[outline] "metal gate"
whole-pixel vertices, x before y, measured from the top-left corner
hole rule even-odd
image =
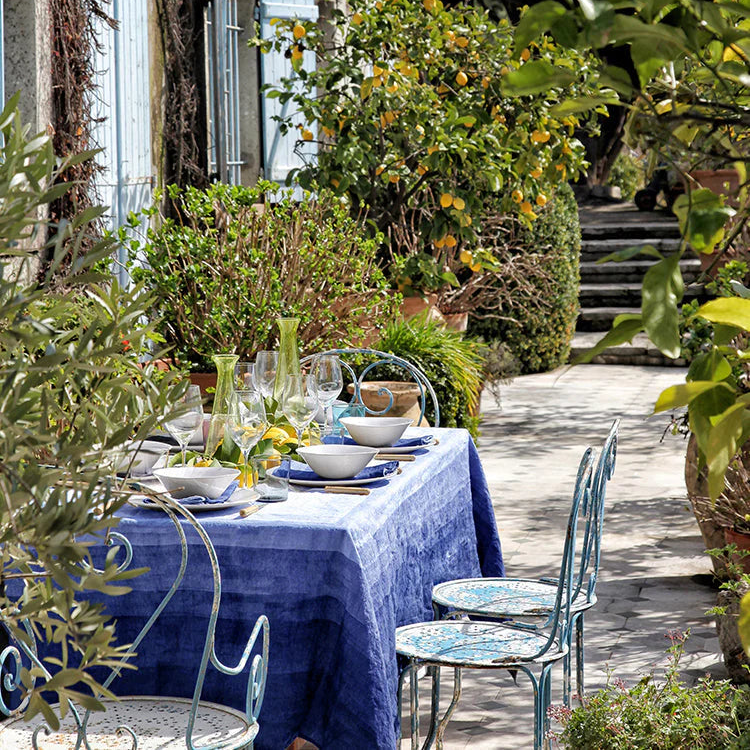
[[[125,224],[129,213],[137,211],[150,204],[154,179],[151,148],[151,111],[150,106],[148,0],[113,0],[108,12],[119,22],[116,31],[102,21],[99,37],[101,49],[96,55],[96,67],[99,92],[94,115],[100,121],[93,132],[97,146],[104,150],[96,157],[104,169],[95,180],[96,200],[110,207],[108,216],[110,229],[115,229]],[[117,272],[123,284],[127,284],[128,276],[124,266],[126,251],[120,248]]]

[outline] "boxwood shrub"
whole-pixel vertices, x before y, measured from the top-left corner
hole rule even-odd
[[[521,228],[515,235],[513,251],[519,253],[536,253],[539,259],[539,275],[530,278],[533,291],[519,289],[510,308],[502,311],[503,315],[516,320],[471,317],[469,331],[489,341],[500,340],[511,350],[519,362],[523,374],[551,370],[567,361],[578,312],[579,264],[581,235],[577,207],[572,190],[568,185],[564,185],[539,213],[531,228]]]

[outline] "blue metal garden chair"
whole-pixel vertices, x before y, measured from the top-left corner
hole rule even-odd
[[[554,610],[556,580],[547,578],[538,580],[507,578],[480,578],[448,581],[433,587],[433,604],[439,617],[454,617],[462,614],[481,617],[511,619],[519,626],[536,629],[546,628]],[[587,520],[571,597],[572,626],[575,626],[576,644],[576,679],[578,697],[584,695],[584,615],[598,602],[595,593],[599,569],[606,488],[615,468],[619,420],[615,420],[605,441],[593,478],[591,503],[582,507],[581,512]],[[565,705],[570,706],[571,665],[573,628],[568,632],[569,652],[563,661],[564,669],[563,697]],[[546,618],[547,622],[526,622],[519,620],[526,618]]]
[[[424,417],[427,405],[427,397],[429,395],[434,412],[433,427],[440,427],[440,411],[436,394],[429,380],[422,370],[403,358],[377,350],[366,348],[343,348],[333,349],[307,356],[301,360],[301,364],[312,363],[315,357],[323,355],[335,355],[339,356],[342,367],[349,375],[354,386],[354,392],[349,408],[360,408],[362,413],[372,415],[386,415],[392,407],[394,400],[393,393],[385,386],[378,389],[378,396],[389,397],[389,402],[384,409],[376,411],[366,406],[362,398],[362,385],[373,371],[380,366],[392,366],[403,372],[407,381],[412,381],[419,387],[419,397],[420,413],[419,420],[415,420],[415,424],[419,425]],[[366,357],[368,362],[363,368],[361,374],[358,376],[353,365],[343,358],[354,358],[358,356]]]
[[[563,556],[557,583],[554,587],[554,602],[547,633],[526,629],[513,624],[477,621],[460,618],[408,625],[396,629],[396,653],[407,662],[399,677],[399,708],[405,675],[410,675],[411,744],[413,749],[419,748],[419,706],[417,672],[422,667],[430,667],[432,674],[431,722],[423,748],[429,748],[435,739],[437,749],[441,748],[444,731],[460,697],[461,687],[461,670],[466,669],[501,669],[524,672],[531,680],[534,693],[534,748],[541,748],[545,737],[546,717],[551,695],[550,681],[552,665],[568,653],[571,607],[574,580],[577,527],[580,507],[589,503],[594,459],[592,449],[586,449],[580,463],[567,527]],[[443,718],[438,720],[440,667],[452,667],[454,671],[454,688],[453,697]]]
[[[51,741],[56,747],[85,748],[122,747],[122,736],[129,737],[133,748],[174,748],[182,744],[189,749],[252,748],[259,729],[258,718],[264,696],[268,666],[269,622],[263,614],[256,621],[238,663],[233,667],[224,665],[216,655],[215,632],[221,597],[221,575],[215,550],[208,535],[190,511],[166,496],[154,495],[152,499],[171,519],[179,537],[182,552],[179,570],[171,586],[130,647],[129,654],[121,661],[129,662],[182,583],[188,563],[188,545],[183,522],[197,533],[208,555],[213,577],[213,592],[206,636],[201,655],[192,699],[154,696],[124,696],[114,700],[99,698],[107,711],[93,712],[74,706]],[[22,717],[28,703],[28,695],[13,709],[5,704],[8,698],[19,698],[20,672],[24,662],[39,668],[49,681],[52,676],[40,658],[35,637],[28,623],[24,623],[30,642],[14,640],[0,654],[2,684],[7,693],[0,696],[0,709],[9,718],[0,725],[0,746],[14,748],[38,748],[39,735],[49,736],[52,732],[48,724],[37,719],[26,722]],[[201,695],[209,662],[222,673],[238,677],[250,664],[245,693],[245,710],[240,711],[222,705],[201,701]],[[117,531],[109,531],[105,541],[107,545],[119,547],[124,558],[117,571],[127,570],[136,554],[128,539]],[[116,666],[102,683],[104,689],[109,689],[124,668]]]

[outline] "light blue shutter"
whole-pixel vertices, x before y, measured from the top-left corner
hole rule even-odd
[[[291,100],[282,105],[278,99],[269,99],[263,95],[262,102],[264,170],[265,177],[283,185],[290,170],[301,166],[313,159],[317,153],[317,128],[313,125],[306,125],[301,117],[296,116],[292,122],[306,126],[313,134],[313,140],[305,143],[295,150],[296,145],[300,138],[300,131],[293,127],[283,136],[279,129],[279,123],[274,120],[275,116],[295,115],[295,105]],[[313,2],[299,3],[260,2],[261,39],[274,39],[274,27],[269,23],[272,18],[286,19],[318,20],[318,9]],[[278,84],[282,78],[293,75],[291,60],[285,58],[283,52],[272,51],[261,55],[261,84]],[[306,70],[313,70],[315,66],[315,55],[311,50],[304,50],[303,65]]]
[[[102,49],[96,53],[97,82],[100,88],[94,116],[103,120],[95,127],[94,136],[99,147],[103,149],[97,158],[103,169],[96,179],[97,199],[110,207],[109,228],[114,229],[125,224],[129,212],[136,212],[150,204],[153,180],[152,173],[150,106],[148,27],[148,0],[114,0],[109,10],[120,26],[115,31],[102,21],[98,38]],[[118,272],[123,283],[127,283],[127,275],[121,266]],[[125,252],[121,248],[119,262],[125,262]]]

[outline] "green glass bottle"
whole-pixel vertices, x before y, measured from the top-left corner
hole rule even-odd
[[[279,318],[277,321],[280,332],[279,354],[273,392],[273,399],[280,404],[283,390],[288,376],[301,374],[300,361],[297,340],[297,330],[300,322],[300,318]]]
[[[228,411],[230,397],[234,389],[234,368],[239,358],[237,355],[213,355],[212,359],[216,366],[217,372],[217,380],[209,429],[205,447],[205,458],[212,458],[221,446],[221,458],[225,458],[234,453],[234,444],[230,436],[225,434],[225,427]]]

